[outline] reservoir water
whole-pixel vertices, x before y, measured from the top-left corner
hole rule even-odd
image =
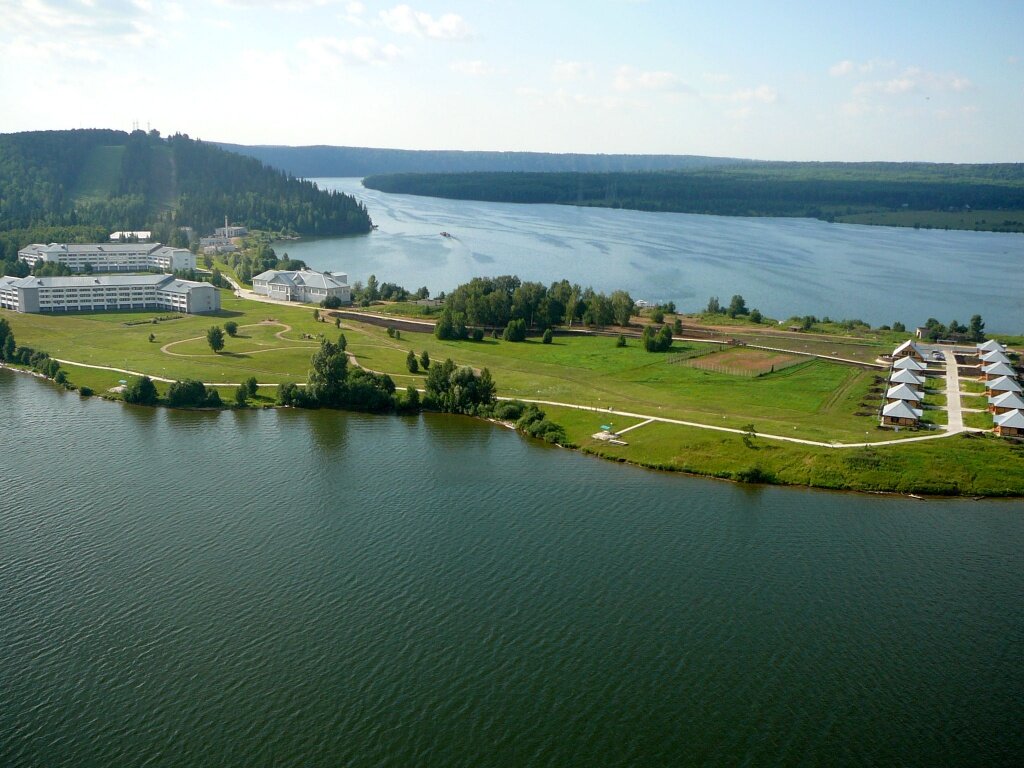
[[[526,441],[509,431],[457,417],[373,417],[333,412],[262,411],[195,413],[133,408],[58,391],[47,383],[0,370],[5,436],[0,475],[0,766],[452,766],[1017,765],[1024,748],[1024,506],[1019,502],[923,501],[737,485],[647,472]]]
[[[363,188],[359,179],[315,179],[322,188],[344,191],[364,201],[378,230],[368,236],[279,243],[274,247],[317,268],[346,272],[352,280],[365,281],[369,275],[413,289],[426,284],[432,292],[447,291],[474,276],[510,274],[547,283],[562,278],[608,292],[623,287],[636,299],[674,301],[685,311],[701,310],[713,294],[725,303],[738,292],[750,306],[779,319],[808,314],[843,319],[859,318],[876,325],[902,321],[910,328],[933,316],[945,324],[954,319],[966,324],[972,314],[982,314],[990,331],[1024,334],[1024,296],[1019,281],[1024,272],[1024,235],[832,224],[811,219],[726,217],[559,206],[489,203],[387,194]]]

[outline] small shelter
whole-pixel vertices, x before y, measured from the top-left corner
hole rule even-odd
[[[1019,383],[1013,377],[1007,376],[1003,376],[998,378],[985,382],[986,390],[985,394],[991,397],[997,396],[1005,392],[1014,392],[1020,395],[1024,390]]]
[[[977,344],[977,349],[981,352],[998,351],[1005,352],[1005,347],[1001,343],[994,339],[991,339],[985,342]]]
[[[894,385],[897,384],[906,384],[914,388],[920,392],[924,384],[924,377],[916,374],[912,371],[904,369],[894,371],[890,377],[890,383]]]
[[[1008,364],[1010,361],[1005,353],[997,350],[987,352],[983,352],[979,355],[982,362],[986,364],[990,364],[999,362]]]
[[[922,395],[907,384],[899,384],[890,388],[886,394],[886,402],[891,403],[897,401],[907,401],[916,406],[922,399]]]
[[[887,426],[916,426],[923,414],[922,410],[913,407],[907,402],[902,400],[898,400],[883,407],[881,423]]]
[[[1004,392],[1001,394],[989,398],[989,404],[988,409],[991,413],[996,414],[1004,413],[1010,410],[1024,409],[1024,400],[1019,393],[1013,392]]]
[[[985,380],[990,380],[1004,376],[1008,376],[1012,377],[1016,375],[1015,369],[1006,363],[1000,362],[985,365],[982,369],[982,375]]]
[[[901,357],[895,361],[892,367],[897,370],[906,370],[923,372],[928,370],[927,365],[912,357]]]
[[[1024,411],[1020,410],[1012,410],[994,417],[995,425],[995,434],[1002,436],[1007,436],[1020,437],[1024,436]]]
[[[913,340],[908,339],[897,347],[892,354],[892,358],[897,358],[910,356],[919,361],[924,361],[925,357],[924,353],[918,345]]]

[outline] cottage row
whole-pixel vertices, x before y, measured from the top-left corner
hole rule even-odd
[[[908,340],[895,349],[892,355],[894,361],[890,372],[889,383],[882,411],[881,422],[883,426],[917,426],[923,415],[922,403],[924,395],[925,375],[928,369],[924,352],[912,341]]]
[[[989,412],[993,414],[995,434],[1018,437],[1024,436],[1024,398],[1022,398],[1022,387],[1016,370],[1012,365],[1004,346],[995,340],[990,340],[977,346],[977,355],[981,371],[981,378],[985,385]]]

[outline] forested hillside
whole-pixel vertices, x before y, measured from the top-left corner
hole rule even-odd
[[[385,192],[514,203],[547,203],[740,216],[795,216],[865,223],[1024,232],[1024,164],[954,165],[911,163],[754,163],[701,170],[647,173],[512,173],[400,174],[373,176],[364,179],[365,186]]]
[[[220,143],[221,148],[257,159],[268,165],[300,177],[348,177],[396,173],[459,173],[485,171],[498,172],[618,172],[695,169],[750,163],[745,160],[688,155],[649,155],[516,152],[488,151],[420,150],[331,146],[301,146],[295,147],[271,145],[250,146]]]
[[[255,159],[243,157],[180,134],[163,139],[157,131],[128,133],[109,130],[69,130],[0,135],[0,260],[13,261],[19,248],[30,242],[105,240],[112,230],[152,229],[156,240],[177,245],[188,244],[180,228],[187,226],[200,233],[210,232],[227,218],[250,228],[308,235],[334,235],[369,232],[372,224],[363,205],[348,195],[320,190],[312,183],[264,166]]]

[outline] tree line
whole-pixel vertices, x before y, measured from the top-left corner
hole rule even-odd
[[[527,329],[545,330],[555,325],[581,324],[591,326],[628,325],[636,303],[627,291],[619,290],[607,295],[562,279],[547,286],[539,282],[523,281],[514,274],[495,277],[477,277],[457,287],[446,296],[445,304],[435,328],[435,335],[442,339],[464,339],[470,337],[474,329],[507,329],[512,340],[523,340]]]
[[[971,166],[962,171],[938,165],[935,170],[882,164],[811,164],[759,163],[688,171],[613,173],[513,173],[503,172],[399,174],[371,176],[364,179],[364,186],[386,192],[499,202],[560,204],[740,216],[796,216],[818,218],[881,210],[961,210],[966,206],[977,209],[1024,209],[1024,165]]]

